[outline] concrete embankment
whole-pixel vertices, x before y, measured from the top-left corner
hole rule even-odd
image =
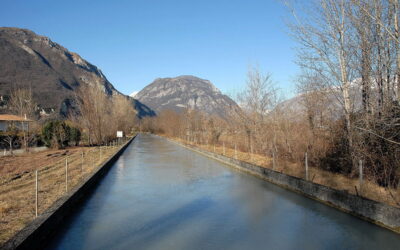
[[[168,139],[169,140],[182,146],[211,158],[218,160],[237,169],[259,177],[270,182],[288,189],[302,194],[306,196],[351,214],[378,225],[386,228],[395,232],[400,233],[400,209],[389,205],[358,196],[339,190],[334,189],[299,178],[291,176],[266,168],[256,165],[231,158],[200,149],[191,145],[187,145]]]
[[[79,185],[74,188],[63,197],[56,201],[49,209],[34,220],[3,245],[0,248],[5,250],[14,249],[41,249],[46,243],[46,239],[52,236],[53,233],[59,230],[59,226],[63,220],[68,219],[68,217],[73,212],[75,207],[86,198],[91,191],[93,191],[97,184],[106,174],[119,157],[135,138],[135,136],[123,145],[120,150],[113,155],[104,163],[99,167]]]

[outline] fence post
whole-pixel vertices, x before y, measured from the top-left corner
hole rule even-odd
[[[308,155],[306,151],[305,156],[305,163],[306,177],[307,182],[309,178],[308,167]]]
[[[82,150],[81,155],[81,174],[83,172],[83,168],[84,158],[84,153]]]
[[[99,152],[100,156],[100,162],[102,162],[102,149],[100,145],[100,154]]]
[[[271,169],[275,170],[275,153],[273,150],[273,156],[272,154],[273,160],[273,168]]]
[[[250,158],[252,161],[253,157],[253,146],[251,143],[250,148]]]
[[[224,156],[226,152],[225,149],[225,143],[223,141],[223,154]]]
[[[214,142],[213,150],[215,154],[215,149],[216,151],[215,147],[215,144]]]
[[[235,143],[235,159],[238,159],[237,154],[237,145]]]
[[[363,164],[362,160],[359,160],[359,186],[360,192],[361,192],[363,181]]]
[[[38,217],[38,170],[36,170],[35,173],[35,217]]]
[[[66,188],[66,192],[68,192],[68,157],[66,157],[65,170],[65,180]]]

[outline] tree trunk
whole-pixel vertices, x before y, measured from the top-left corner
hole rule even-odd
[[[395,38],[396,58],[396,71],[397,91],[397,101],[400,102],[400,47],[399,20],[399,4],[398,0],[394,0],[394,31]]]
[[[13,147],[12,146],[13,140],[14,139],[10,138],[9,143],[10,151],[10,155],[13,155]]]
[[[375,9],[376,17],[377,21],[375,25],[376,36],[375,41],[377,48],[377,69],[376,76],[378,95],[378,105],[377,107],[378,111],[378,115],[381,116],[382,112],[383,104],[384,100],[383,87],[383,73],[384,75],[383,66],[383,55],[382,49],[383,51],[382,37],[383,39],[382,32],[381,22],[382,18],[381,17],[382,13],[381,6],[376,4]]]
[[[362,68],[361,76],[362,80],[362,104],[364,112],[369,113],[370,111],[370,71],[371,67],[370,60],[370,51],[366,36],[365,31],[362,31],[362,56],[361,60]]]
[[[339,39],[338,43],[339,45],[338,49],[340,68],[341,78],[342,92],[344,104],[345,121],[346,127],[347,138],[349,147],[350,154],[352,157],[353,141],[352,137],[351,116],[351,110],[350,87],[350,83],[348,77],[346,56],[345,45],[345,9],[344,2],[342,2],[341,7],[341,24],[339,28]]]

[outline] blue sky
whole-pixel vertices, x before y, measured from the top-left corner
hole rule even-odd
[[[271,73],[278,87],[284,91],[286,98],[294,94],[294,78],[299,69],[294,63],[295,45],[284,22],[291,16],[279,0],[148,0],[124,1],[76,1],[2,0],[2,7],[0,11],[0,26],[28,28],[41,35],[47,36],[100,68],[117,89],[126,94],[141,89],[158,77],[172,77],[180,75],[193,75],[210,80],[225,93],[230,94],[244,88],[248,66],[258,64],[261,70]]]

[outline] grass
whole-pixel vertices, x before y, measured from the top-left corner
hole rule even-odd
[[[38,170],[38,213],[39,215],[49,208],[53,203],[66,194],[66,184],[65,180],[66,168],[66,159],[68,159],[68,190],[70,190],[81,182],[120,148],[118,147],[76,147],[63,150],[51,150],[35,153],[28,153],[24,155],[14,156],[6,156],[0,158],[0,246],[3,244],[35,218],[35,171]]]
[[[353,194],[362,196],[366,198],[391,205],[391,206],[400,207],[400,189],[389,189],[378,185],[372,181],[365,178],[361,189],[360,191],[358,178],[350,178],[344,175],[323,170],[314,166],[309,166],[309,177],[310,181],[335,189],[344,191]],[[269,157],[258,154],[250,154],[250,153],[237,150],[235,156],[235,149],[221,146],[215,146],[215,152],[213,145],[199,144],[189,143],[189,144],[207,151],[212,152],[232,158],[237,157],[238,160],[247,162],[266,168],[272,169],[273,165],[273,160]],[[305,178],[305,168],[303,165],[285,161],[283,160],[276,160],[275,172],[276,171],[292,176],[301,178]],[[170,138],[183,143],[188,144],[188,142],[178,138]]]

